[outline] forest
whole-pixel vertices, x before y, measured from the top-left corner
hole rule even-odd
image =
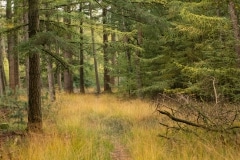
[[[103,0],[0,0],[0,159],[34,159],[38,160],[57,159],[82,159],[119,160],[198,159],[235,159],[239,157],[240,129],[240,6],[239,0],[127,0],[123,1]]]

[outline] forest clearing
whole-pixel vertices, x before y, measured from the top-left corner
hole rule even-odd
[[[7,160],[127,160],[209,160],[231,160],[239,159],[240,133],[240,6],[239,0],[131,0],[125,1],[107,0],[0,0],[0,159]]]
[[[56,102],[52,105],[52,109],[43,110],[44,116],[43,127],[45,131],[41,134],[33,133],[28,136],[14,136],[8,139],[2,144],[0,149],[1,159],[26,160],[117,160],[193,160],[233,160],[238,159],[239,155],[238,148],[229,145],[223,145],[221,141],[211,143],[210,139],[215,137],[201,137],[207,141],[203,141],[195,136],[190,134],[185,134],[177,133],[177,139],[169,139],[162,138],[158,135],[166,131],[159,123],[159,119],[164,118],[158,114],[155,107],[151,103],[136,99],[134,100],[126,100],[120,99],[112,95],[100,95],[90,94],[82,95],[74,94],[70,95],[66,94],[58,94]]]

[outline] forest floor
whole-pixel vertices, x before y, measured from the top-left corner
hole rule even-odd
[[[28,160],[176,160],[196,160],[200,159],[207,160],[226,160],[237,159],[240,155],[239,151],[235,148],[227,147],[223,147],[219,142],[219,145],[207,143],[188,135],[187,137],[177,133],[173,133],[180,139],[185,138],[184,142],[178,143],[178,141],[161,138],[159,134],[165,133],[165,129],[159,125],[159,118],[163,118],[155,111],[155,108],[148,102],[137,99],[133,100],[125,100],[116,96],[104,94],[99,96],[92,94],[81,95],[77,94],[69,95],[63,94],[59,94],[55,103],[50,106],[43,106],[44,128],[44,133],[40,134],[26,134],[22,129],[14,130],[11,127],[7,130],[0,132],[0,159]]]

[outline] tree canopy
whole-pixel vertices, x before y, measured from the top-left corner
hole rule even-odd
[[[153,97],[160,93],[179,93],[192,95],[203,100],[214,100],[218,97],[226,100],[238,102],[240,88],[239,73],[239,43],[240,37],[239,32],[239,3],[235,1],[195,0],[190,1],[180,0],[142,0],[117,1],[107,0],[101,1],[71,0],[59,0],[55,1],[43,0],[39,6],[39,31],[28,40],[24,38],[26,27],[30,27],[28,22],[24,20],[24,16],[28,11],[26,0],[17,1],[13,0],[6,1],[2,0],[0,9],[1,13],[0,20],[1,24],[0,35],[6,40],[8,34],[17,32],[19,43],[15,44],[13,50],[17,50],[19,55],[19,66],[26,66],[25,57],[30,54],[29,48],[33,49],[40,53],[41,59],[41,77],[43,86],[47,85],[46,80],[50,75],[45,67],[47,63],[46,59],[51,59],[53,78],[53,86],[58,82],[57,86],[61,89],[61,79],[64,83],[63,89],[69,93],[73,92],[73,88],[81,88],[80,93],[85,93],[84,87],[102,87],[104,91],[116,91],[129,96]],[[20,71],[20,80],[27,81],[25,75]],[[99,74],[99,82],[96,81],[96,74]],[[10,10],[6,10],[9,3]],[[9,11],[10,16],[6,15]]]

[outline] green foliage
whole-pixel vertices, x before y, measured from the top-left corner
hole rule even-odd
[[[213,86],[213,80],[219,97],[232,101],[239,101],[238,90],[240,82],[237,77],[239,76],[239,71],[236,60],[236,54],[234,51],[234,46],[233,35],[231,31],[231,24],[226,12],[218,15],[216,14],[220,7],[225,10],[227,6],[223,5],[215,7],[212,4],[216,2],[206,1],[191,2],[177,1],[170,1],[163,6],[158,6],[155,8],[162,8],[161,12],[151,12],[151,14],[160,16],[165,19],[164,24],[160,23],[148,23],[143,26],[143,42],[140,63],[143,87],[141,88],[135,88],[137,92],[141,92],[146,96],[155,96],[159,93],[178,93],[193,94],[200,98],[211,100],[215,100],[215,96]],[[131,76],[131,82],[137,84],[138,82],[135,76]],[[137,73],[133,69],[133,75]]]
[[[9,124],[7,123],[0,123],[0,130],[7,130],[9,128]]]
[[[20,90],[18,90],[14,93],[12,90],[8,89],[7,89],[5,94],[4,95],[0,97],[0,110],[2,110],[6,113],[5,114],[2,118],[5,118],[0,121],[5,121],[10,127],[14,127],[15,126],[19,129],[26,125],[26,120],[27,106],[27,102],[18,98],[21,94],[22,94]]]
[[[234,49],[235,39],[233,35],[232,26],[228,11],[228,1],[197,0],[191,1],[179,0],[152,0],[144,1],[140,0],[130,1],[90,1],[93,9],[93,18],[89,19],[89,3],[81,0],[77,1],[60,0],[56,1],[43,0],[41,7],[43,8],[40,13],[40,32],[34,37],[27,42],[20,44],[18,48],[21,53],[21,63],[25,62],[25,56],[27,56],[30,48],[36,52],[41,53],[43,61],[42,66],[45,66],[45,60],[50,56],[55,59],[54,72],[60,64],[65,68],[70,69],[73,74],[75,88],[79,86],[79,59],[80,49],[84,49],[84,62],[85,84],[87,88],[95,85],[94,76],[92,48],[90,29],[93,26],[95,33],[97,57],[100,79],[103,79],[103,74],[104,67],[110,70],[111,76],[117,77],[119,81],[116,87],[120,93],[131,96],[140,95],[153,97],[160,93],[174,93],[179,92],[183,93],[194,94],[198,97],[209,99],[214,99],[213,88],[212,82],[214,78],[218,94],[222,97],[232,101],[239,101],[238,88],[240,83],[237,77],[239,72],[237,67],[236,54]],[[109,55],[108,59],[114,59],[115,63],[109,61],[107,65],[103,62],[103,44],[102,40],[103,32],[103,26],[108,34],[107,51]],[[6,33],[24,26],[23,23],[15,26],[7,26],[1,27],[0,31]],[[71,53],[74,59],[70,62],[62,57],[65,52]],[[102,25],[103,19],[101,12],[103,8],[107,8],[106,24]],[[111,34],[115,33],[115,40],[111,41]],[[46,69],[43,69],[44,80],[46,80]],[[79,30],[81,26],[84,32],[82,35]],[[239,7],[239,4],[234,0],[236,4],[236,11]],[[69,25],[65,20],[72,20]],[[45,45],[49,45],[50,49],[46,49]],[[0,22],[4,22],[2,16]]]

